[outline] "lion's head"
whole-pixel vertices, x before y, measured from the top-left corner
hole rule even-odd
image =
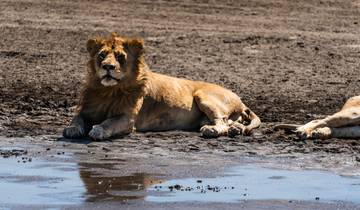
[[[91,57],[93,68],[91,72],[92,76],[97,78],[103,86],[114,86],[118,84],[122,81],[127,79],[132,76],[136,75],[140,58],[142,58],[143,54],[144,48],[143,40],[139,39],[132,39],[120,36],[114,33],[109,37],[98,37],[88,40],[87,45],[87,49]]]

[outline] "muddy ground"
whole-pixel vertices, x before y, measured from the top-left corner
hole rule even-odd
[[[285,0],[221,1],[204,0],[188,1],[109,1],[91,0],[87,1],[1,0],[0,5],[0,124],[0,136],[13,137],[32,136],[31,141],[39,144],[49,134],[57,139],[72,117],[86,70],[87,54],[85,44],[90,37],[115,31],[122,35],[143,37],[147,48],[146,60],[152,70],[170,75],[220,84],[236,92],[250,108],[258,114],[264,123],[251,137],[204,139],[194,132],[173,132],[134,134],[121,139],[99,143],[95,148],[100,151],[104,147],[120,153],[124,152],[152,157],[163,156],[176,160],[187,156],[200,157],[197,163],[201,164],[207,154],[224,162],[242,156],[257,157],[261,159],[274,159],[282,167],[287,162],[288,167],[329,169],[348,174],[359,174],[360,164],[360,140],[327,140],[301,141],[292,135],[272,131],[272,125],[282,122],[303,123],[336,111],[349,97],[360,94],[360,0],[319,0],[289,1]],[[68,144],[72,147],[79,144]]]

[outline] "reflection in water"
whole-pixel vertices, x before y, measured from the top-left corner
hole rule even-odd
[[[93,169],[112,169],[115,164],[104,164],[84,163],[80,163],[80,177],[83,182],[86,189],[86,201],[90,202],[105,201],[123,201],[137,199],[143,199],[146,195],[146,188],[152,185],[156,184],[161,183],[161,180],[155,178],[148,174],[142,173],[136,173],[129,176],[122,176],[106,175],[106,173],[100,172]],[[108,173],[110,174],[114,174],[114,171]]]
[[[108,201],[124,201],[132,199],[143,199],[146,193],[145,188],[153,184],[157,184],[162,181],[154,178],[148,174],[140,173],[129,176],[116,176],[117,172],[114,167],[119,162],[113,163],[76,163],[69,161],[60,161],[42,160],[34,159],[30,162],[21,162],[27,158],[23,156],[15,158],[0,158],[0,204],[42,205],[55,205],[78,204],[85,202]]]

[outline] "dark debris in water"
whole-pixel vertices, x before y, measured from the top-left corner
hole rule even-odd
[[[1,157],[6,158],[12,157],[16,157],[28,154],[28,151],[23,149],[4,149],[6,150],[0,149],[0,153]]]
[[[28,162],[32,162],[32,158],[30,157],[22,157],[21,160],[16,161],[19,163],[21,162],[24,163]]]
[[[185,186],[177,184],[168,186],[164,186],[158,185],[153,187],[158,191],[161,189],[169,189],[170,192],[177,191],[189,191],[187,192],[194,191],[199,191],[200,193],[215,192],[219,192],[225,190],[233,190],[236,188],[233,186],[227,186],[219,187],[221,186],[204,185],[200,185],[198,184],[202,183],[202,180],[197,180],[196,183],[199,185],[194,186]],[[244,196],[246,196],[245,194]]]

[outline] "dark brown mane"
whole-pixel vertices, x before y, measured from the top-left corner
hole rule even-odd
[[[123,97],[127,95],[136,95],[140,96],[144,95],[145,90],[147,85],[147,79],[146,75],[149,70],[144,58],[144,51],[145,50],[141,49],[134,52],[130,51],[129,52],[134,59],[133,59],[131,67],[131,74],[124,79],[118,82],[118,84],[114,86],[108,87],[102,86],[100,78],[96,74],[95,66],[96,64],[96,54],[93,54],[87,64],[87,70],[85,82],[83,84],[81,89],[80,100],[78,106],[76,110],[80,111],[84,104],[87,103],[87,99],[91,98],[92,101],[96,101],[96,97],[100,99],[98,101],[99,105],[104,102],[104,98],[109,98],[109,100],[115,97]],[[103,45],[113,46],[122,42],[125,48],[132,44],[133,40],[128,40],[119,36],[116,34],[112,34],[111,38],[104,41],[102,44]],[[142,45],[142,41],[140,41]]]

